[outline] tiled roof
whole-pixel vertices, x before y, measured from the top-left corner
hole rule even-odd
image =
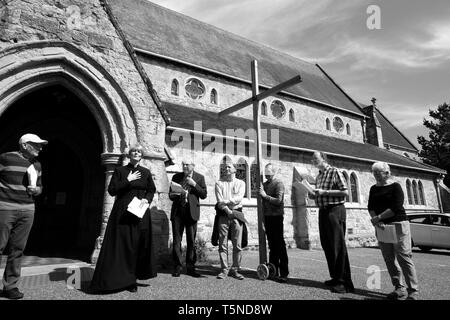
[[[375,108],[377,117],[380,123],[381,128],[383,136],[384,143],[392,144],[393,145],[402,147],[416,151],[418,151],[416,147],[392,124],[381,112],[381,111]]]
[[[168,9],[162,7],[145,0],[107,0],[111,7],[129,41],[135,47],[155,54],[198,66],[244,80],[250,81],[250,66],[251,60],[257,59],[260,85],[271,87],[300,74],[303,82],[285,90],[295,95],[314,100],[346,110],[354,113],[363,116],[361,109],[316,65],[299,59],[246,39]]]
[[[445,172],[440,169],[410,159],[370,144],[359,143],[328,136],[287,128],[274,126],[266,123],[262,123],[261,127],[269,132],[272,129],[279,129],[279,144],[281,145],[310,150],[316,150],[342,156],[375,161],[384,161],[388,163],[404,167],[435,172]],[[215,112],[201,110],[187,107],[165,102],[164,104],[172,120],[171,126],[185,129],[194,130],[194,121],[202,121],[202,128],[203,132],[209,129],[218,129],[225,135],[227,129],[241,129],[246,130],[253,127],[253,123],[251,120],[229,115],[223,116],[219,120]]]

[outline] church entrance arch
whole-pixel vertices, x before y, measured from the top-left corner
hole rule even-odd
[[[44,186],[43,193],[36,202],[35,220],[25,253],[31,255],[66,257],[87,260],[92,251],[101,226],[105,176],[100,157],[103,147],[100,131],[96,122],[86,105],[73,93],[63,85],[51,85],[33,91],[14,102],[0,117],[0,152],[17,150],[17,142],[21,135],[28,132],[35,133],[49,141],[39,156],[43,169],[42,181]]]

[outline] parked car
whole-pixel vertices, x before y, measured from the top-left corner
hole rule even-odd
[[[446,249],[450,249],[450,214],[420,213],[416,213],[412,214],[408,214],[407,216],[410,222],[411,229],[412,247],[416,246],[424,251],[428,251],[433,248]]]

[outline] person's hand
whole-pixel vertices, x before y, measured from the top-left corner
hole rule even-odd
[[[187,177],[186,180],[187,184],[193,187],[195,187],[196,183],[191,177]]]
[[[379,222],[380,224],[380,220],[379,216],[375,216],[371,218],[371,222],[373,226],[376,226]]]
[[[226,207],[225,210],[225,211],[227,214],[228,218],[234,218],[234,216],[233,212],[230,208]]]
[[[316,196],[323,195],[327,194],[328,191],[323,189],[314,189],[315,194]]]
[[[375,225],[378,227],[384,230],[385,226],[386,225],[382,222],[379,222]]]
[[[263,198],[267,196],[267,195],[264,190],[263,187],[260,187],[259,191],[258,192],[259,195]]]
[[[134,173],[130,171],[130,172],[127,177],[127,179],[129,182],[140,179],[141,177],[141,173],[139,171],[135,171]]]
[[[141,199],[141,206],[145,205],[149,203],[147,199],[146,198],[142,198],[144,199]]]
[[[28,186],[27,189],[27,193],[30,195],[35,196],[40,194],[41,192],[41,188],[36,186],[35,187],[33,186]]]

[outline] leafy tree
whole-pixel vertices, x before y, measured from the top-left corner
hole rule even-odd
[[[425,127],[429,129],[429,139],[427,139],[422,136],[418,136],[418,143],[422,146],[422,150],[418,153],[425,163],[438,167],[447,171],[447,173],[444,179],[444,184],[450,188],[450,104],[444,103],[438,106],[437,110],[429,110],[429,115],[432,119],[430,120],[424,119],[423,123]]]

